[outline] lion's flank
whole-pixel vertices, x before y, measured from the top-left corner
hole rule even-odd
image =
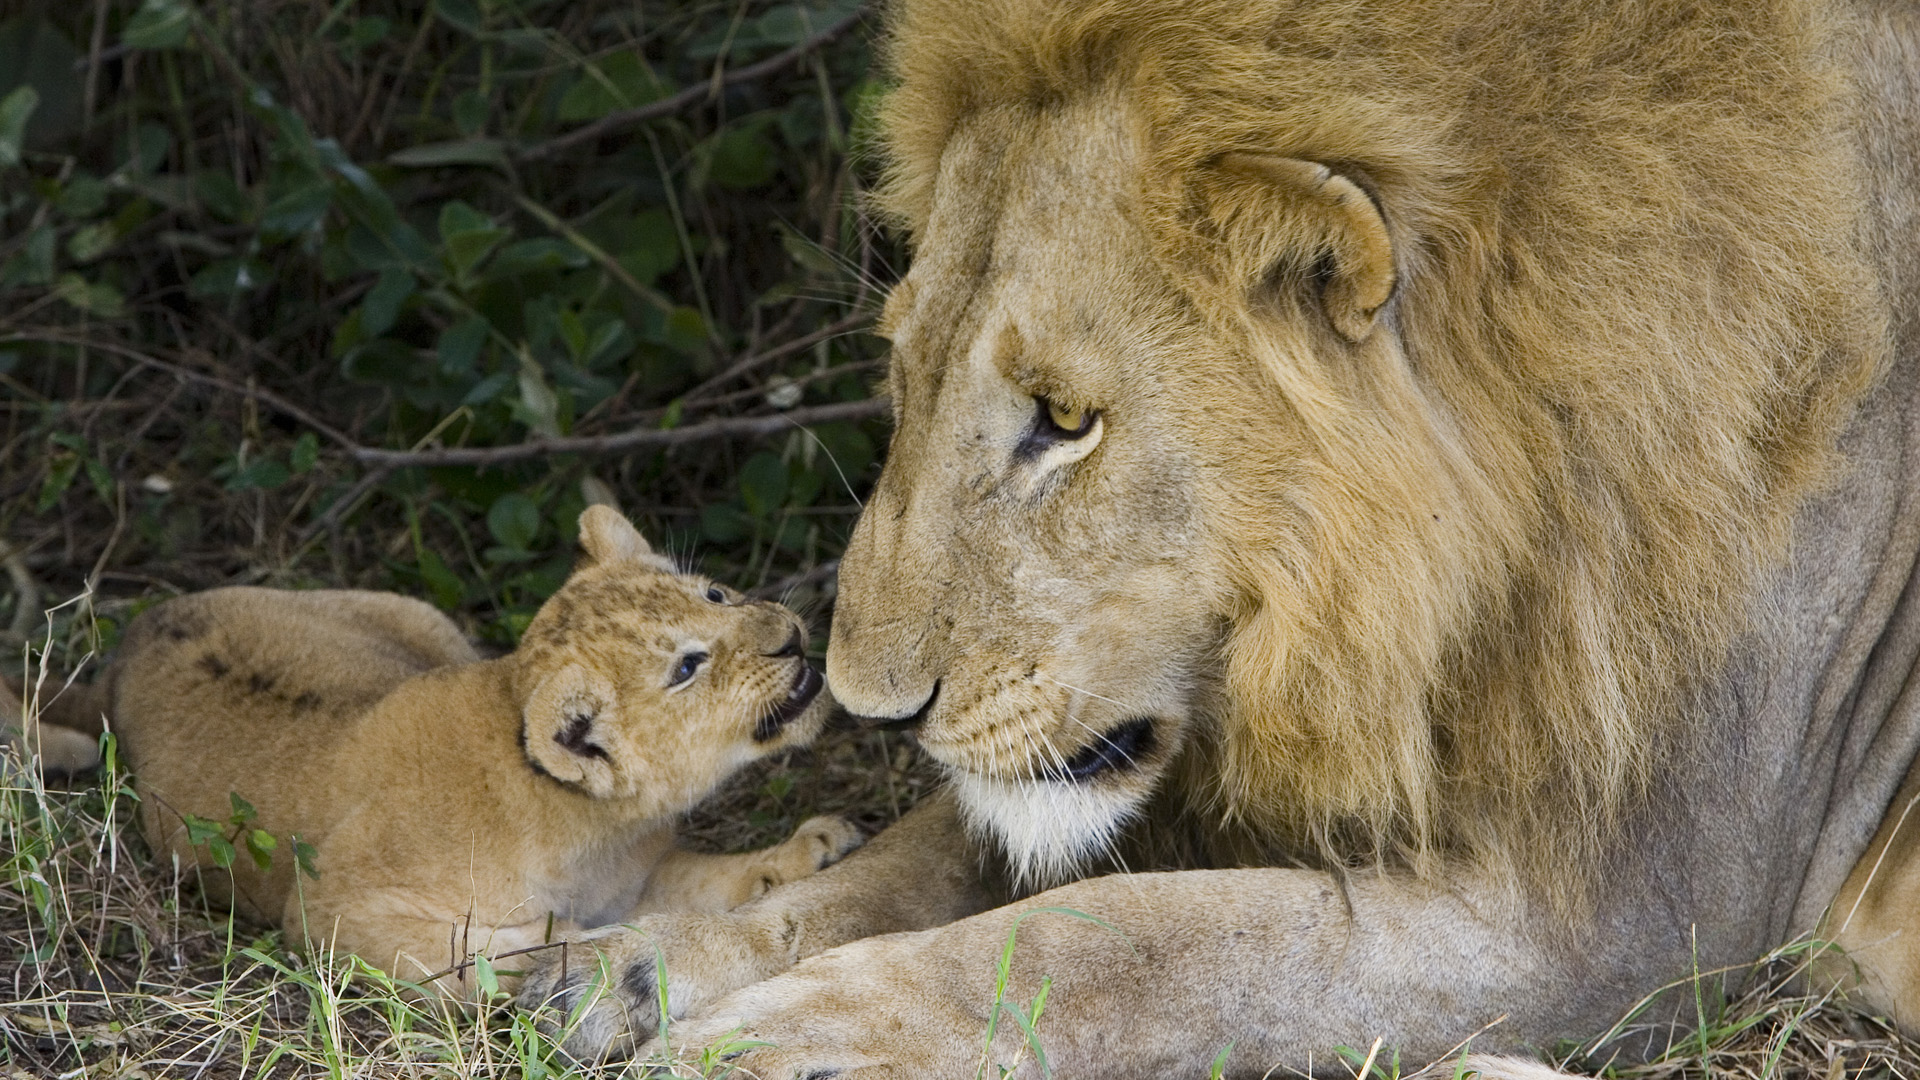
[[[1219,433],[1195,433],[1196,443],[1248,461],[1212,523],[1238,589],[1223,674],[1230,704],[1219,719],[1224,810],[1284,842],[1341,856],[1471,854],[1559,887],[1598,850],[1602,835],[1686,733],[1684,698],[1737,634],[1761,573],[1781,554],[1795,510],[1830,467],[1836,430],[1877,369],[1885,345],[1870,302],[1877,283],[1850,245],[1859,201],[1842,81],[1821,60],[1833,29],[1799,3],[1691,4],[1552,0],[1253,3],[1242,0],[923,0],[894,7],[888,56],[897,86],[884,107],[885,208],[910,234],[925,229],[944,149],[956,130],[1009,130],[1090,109],[1125,118],[1142,162],[1131,198],[1163,272],[1189,295],[1204,325],[1270,378],[1271,399],[1218,401]],[[1247,267],[1287,255],[1289,220],[1262,192],[1215,167],[1230,153],[1270,154],[1328,164],[1376,197],[1392,237],[1396,289],[1372,338],[1351,347],[1248,304]]]

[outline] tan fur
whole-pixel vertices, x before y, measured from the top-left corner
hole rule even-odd
[[[979,296],[1022,354],[1003,375],[1008,410],[1026,395],[1064,396],[1195,462],[1193,504],[1163,537],[1075,527],[1128,462],[1094,460],[996,540],[1067,575],[1091,564],[1109,582],[1180,545],[1193,619],[1149,617],[1162,598],[1063,607],[1046,594],[993,595],[1009,619],[1103,637],[1115,623],[1179,654],[1210,619],[1226,627],[1224,696],[1198,798],[1292,849],[1308,843],[1334,859],[1450,851],[1513,866],[1565,893],[1660,759],[1689,674],[1713,666],[1802,497],[1823,476],[1836,424],[1880,366],[1884,336],[1870,275],[1851,246],[1857,175],[1828,132],[1846,103],[1818,30],[1786,2],[1714,6],[1416,3],[906,3],[895,7],[888,56],[900,82],[883,113],[891,157],[884,203],[924,253],[987,242],[992,257],[921,259],[889,307],[903,439],[952,406],[911,373],[949,348],[954,296]],[[877,508],[853,543],[840,619],[900,637],[927,609],[917,592],[866,585],[897,549],[940,545],[951,522],[943,510],[910,521],[876,553]],[[1037,709],[936,714],[927,733],[954,743],[978,725],[1009,723],[1070,752],[1086,742],[1055,692]],[[955,642],[980,670],[1021,666],[1070,646],[1052,632]],[[949,449],[902,457],[898,449],[877,507],[926,489]],[[1701,85],[1752,101],[1749,110],[1662,112],[1648,101],[1683,101]],[[1004,555],[975,542],[941,576],[989,578]],[[998,767],[956,749],[946,760],[972,772],[1004,771],[1035,751],[1004,747]],[[837,666],[830,676],[879,714],[893,704]],[[1065,293],[1106,297],[1103,313],[1056,308]],[[1342,193],[1369,191],[1385,213],[1326,195],[1329,174]],[[879,672],[891,661],[862,637],[863,666]],[[1323,295],[1311,286],[1320,259],[1331,260]],[[1101,236],[1117,214],[1139,232]],[[1390,286],[1401,296],[1369,330]]]
[[[285,927],[291,943],[353,952],[407,980],[460,966],[435,987],[453,997],[475,992],[470,956],[521,949],[650,911],[722,911],[831,862],[857,843],[858,833],[838,818],[813,818],[784,843],[753,854],[710,856],[675,849],[672,822],[742,764],[815,737],[825,712],[824,696],[756,736],[756,727],[797,688],[818,687],[797,647],[805,632],[791,611],[717,588],[699,576],[676,574],[616,511],[593,506],[581,518],[586,561],[536,615],[514,654],[482,661],[450,620],[422,602],[387,593],[230,588],[173,599],[140,616],[103,677],[107,711],[137,778],[143,831],[154,849],[223,892],[228,876],[187,836],[186,815],[224,823],[232,813],[230,793],[249,801],[277,846],[264,873],[242,849],[231,871],[231,902],[246,916]],[[689,680],[669,686],[681,658],[696,650],[710,655]],[[296,872],[294,840],[314,845],[317,879]]]
[[[907,724],[952,777],[951,796],[901,821],[920,842],[875,844],[792,891],[714,919],[650,918],[640,933],[595,939],[624,981],[665,955],[684,1041],[760,1040],[733,1064],[762,1076],[954,1076],[1007,1060],[980,1035],[988,992],[1022,1003],[1046,991],[1045,1045],[1054,1074],[1145,1078],[1195,1071],[1231,1044],[1230,1075],[1325,1068],[1333,1047],[1383,1040],[1410,1060],[1537,1047],[1603,1030],[1647,996],[1636,1023],[1693,1022],[1657,992],[1692,970],[1733,969],[1814,926],[1920,743],[1920,707],[1894,697],[1920,656],[1920,502],[1911,480],[1920,439],[1920,168],[1920,27],[1896,0],[899,0],[890,7],[882,205],[912,241],[915,262],[885,306],[895,435],[841,567],[827,679],[852,714]],[[612,1004],[589,1009],[572,1042],[590,1051],[622,1037]],[[545,969],[528,998],[585,1005],[586,982]],[[983,977],[1018,930],[1010,983]]]
[[[1818,990],[1837,985],[1851,991],[1858,1001],[1894,1020],[1906,1032],[1920,1031],[1920,766],[1909,773],[1872,842],[1840,889],[1815,937],[1838,948],[1818,955],[1813,969]]]
[[[15,689],[9,681],[0,679],[0,753],[0,776],[16,762],[30,764],[48,775],[68,777],[95,769],[100,763],[97,719],[87,725],[84,717],[74,714],[68,724],[42,723],[43,712],[36,693]]]

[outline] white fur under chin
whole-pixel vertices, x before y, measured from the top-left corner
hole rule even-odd
[[[953,776],[953,785],[969,828],[1003,847],[1016,888],[1035,891],[1074,881],[1088,862],[1107,852],[1122,828],[1138,814],[1138,803],[1133,797],[1104,785],[994,779],[961,772]]]

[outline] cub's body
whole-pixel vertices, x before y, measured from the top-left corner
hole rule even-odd
[[[672,571],[616,513],[594,508],[582,520],[589,561],[541,611],[514,654],[483,661],[450,620],[424,603],[386,593],[228,588],[173,599],[136,619],[94,696],[120,736],[141,796],[141,828],[159,855],[211,869],[211,844],[195,843],[187,818],[215,821],[240,849],[230,868],[201,875],[242,913],[286,928],[290,942],[353,952],[407,979],[457,969],[437,984],[444,993],[470,993],[471,954],[498,955],[653,911],[721,911],[830,862],[852,846],[858,833],[839,819],[813,819],[781,846],[739,856],[698,855],[675,847],[672,821],[744,763],[817,734],[824,707],[814,700],[820,681],[799,655],[800,624],[788,611]],[[255,809],[242,828],[273,836],[270,866],[259,870],[232,822],[235,794]],[[315,876],[300,872],[294,842],[313,846]]]

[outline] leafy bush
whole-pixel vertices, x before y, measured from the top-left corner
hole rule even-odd
[[[776,590],[824,584],[873,469],[885,405],[869,396],[881,345],[860,333],[896,254],[862,220],[857,148],[873,86],[861,13],[849,0],[615,3],[602,0],[203,0],[38,4],[0,20],[0,375],[7,437],[0,455],[0,535],[8,539],[16,635],[39,621],[34,588],[61,597],[94,586],[100,611],[121,618],[144,596],[237,581],[362,584],[423,594],[506,643],[567,569],[574,520],[588,496],[611,493],[654,539],[729,581]]]

